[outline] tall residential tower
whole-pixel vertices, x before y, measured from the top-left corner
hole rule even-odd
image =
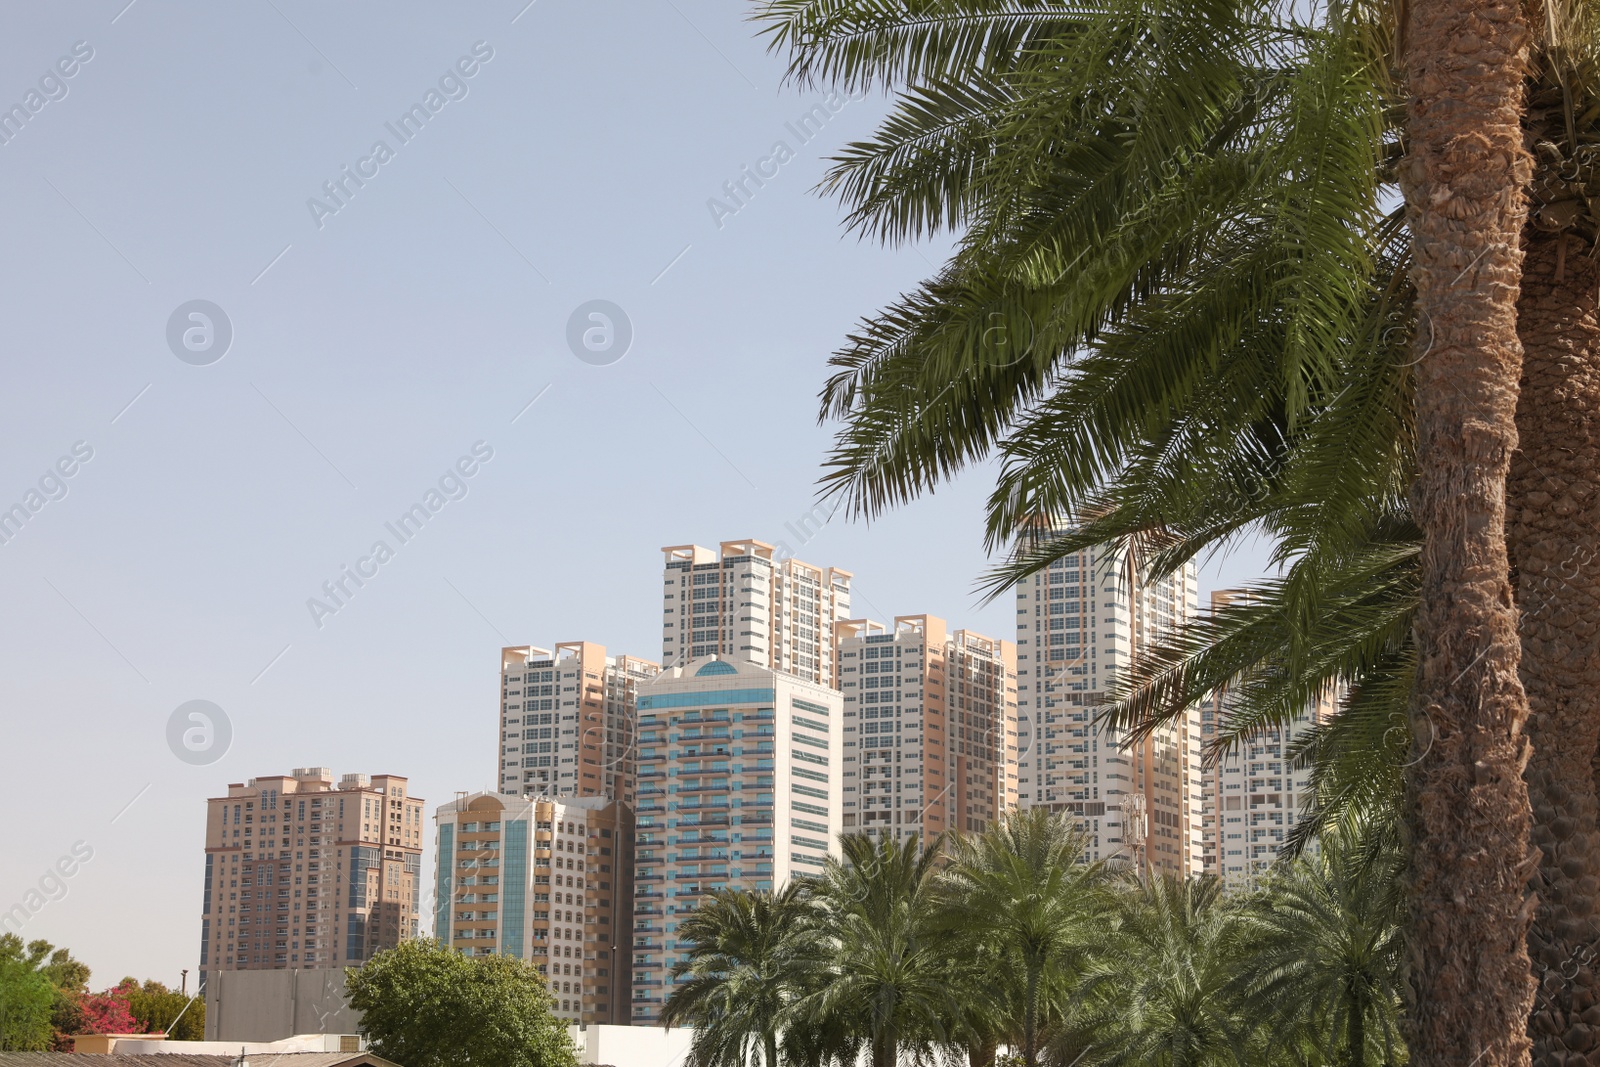
[[[507,955],[533,963],[548,979],[556,1016],[570,1023],[626,1024],[629,1020],[632,848],[632,816],[620,802],[603,797],[561,798],[481,793],[461,796],[438,809],[435,938],[467,955]]]
[[[229,785],[227,796],[208,799],[200,968],[202,987],[209,973],[225,970],[328,968],[359,965],[375,953],[419,934],[423,801],[408,794],[406,777],[347,774],[336,783],[329,769],[314,767]]]
[[[843,828],[905,837],[914,832],[926,839],[946,831],[979,832],[1016,805],[1017,792],[1017,646],[965,630],[949,631],[943,618],[921,615],[896,617],[892,631],[866,619],[838,623],[840,678],[844,717]]]
[[[1095,728],[1094,716],[1112,688],[1147,646],[1164,638],[1198,610],[1197,574],[1192,562],[1168,577],[1148,582],[1115,548],[1098,546],[1059,559],[1017,586],[1019,734],[1019,807],[1041,806],[1077,815],[1090,836],[1090,858],[1124,860],[1152,870],[1188,875],[1202,872],[1202,776],[1199,709],[1130,747],[1120,731]]]
[[[834,568],[821,568],[779,555],[773,546],[759,540],[724,541],[718,551],[696,545],[666,546],[663,582],[663,664],[676,666],[706,656],[743,660],[827,685],[836,684],[832,642],[834,624],[849,617],[851,573]]]
[[[640,690],[639,702],[639,766],[633,955],[633,1024],[655,1025],[671,985],[670,968],[683,957],[675,936],[680,921],[699,906],[708,891],[720,888],[776,890],[798,874],[819,875],[841,829],[842,699],[830,686],[761,667],[744,659],[703,657],[666,670]]]
[[[1329,721],[1337,711],[1337,693],[1331,689],[1307,704],[1288,725],[1256,730],[1222,753],[1204,769],[1204,832],[1205,872],[1220,877],[1229,888],[1252,888],[1275,860],[1311,796],[1311,769],[1294,767],[1291,756],[1295,745],[1317,726]],[[1235,703],[1226,689],[1210,696],[1201,704],[1202,736],[1207,745],[1229,726]],[[1216,590],[1210,595],[1213,613],[1232,605],[1249,603],[1250,591]]]
[[[632,805],[634,786],[633,739],[636,689],[660,671],[657,663],[630,656],[607,656],[604,645],[579,641],[556,644],[553,651],[531,646],[502,648],[501,720],[499,765],[499,791],[508,795],[604,796]]]

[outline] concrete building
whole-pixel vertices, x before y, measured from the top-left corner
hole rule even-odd
[[[850,617],[850,573],[836,568],[821,568],[779,555],[773,546],[759,540],[724,541],[718,551],[696,545],[667,546],[663,583],[663,664],[677,665],[709,655],[742,660],[826,685],[836,685],[832,643],[834,624]]]
[[[1287,835],[1294,828],[1300,810],[1311,798],[1311,770],[1292,766],[1292,749],[1312,728],[1328,721],[1337,711],[1337,694],[1329,691],[1308,704],[1287,727],[1258,730],[1207,764],[1204,773],[1204,872],[1220,877],[1229,888],[1252,888],[1275,861]],[[1227,728],[1232,702],[1227,690],[1213,694],[1201,704],[1202,738],[1209,750],[1219,728]],[[1211,595],[1212,611],[1249,601],[1249,590],[1215,590]]]
[[[533,962],[548,978],[557,1016],[575,1024],[622,1023],[628,1019],[633,849],[631,815],[621,802],[601,796],[561,798],[480,793],[464,794],[438,808],[435,937],[467,955],[503,954]]]
[[[1082,551],[1057,561],[1017,586],[1019,734],[1019,805],[1068,812],[1079,817],[1090,838],[1090,858],[1133,862],[1147,869],[1188,875],[1202,872],[1202,765],[1199,709],[1191,709],[1181,721],[1128,748],[1120,732],[1095,728],[1095,710],[1144,648],[1168,635],[1198,610],[1197,573],[1192,563],[1167,578],[1149,582],[1113,547]]]
[[[268,1042],[284,1041],[300,1035],[359,1035],[361,1015],[349,1006],[345,970],[341,967],[262,971],[219,971],[211,974],[205,990],[205,1041]]]
[[[406,777],[347,774],[336,783],[330,770],[315,767],[230,785],[226,796],[208,799],[200,968],[202,989],[210,973],[226,970],[277,970],[358,965],[377,952],[419,934],[423,801],[408,794]]]
[[[632,1024],[657,1023],[678,951],[674,936],[681,916],[693,911],[707,891],[722,887],[773,890],[797,874],[818,874],[835,845],[841,824],[842,772],[842,698],[831,686],[765,668],[741,658],[702,657],[665,671],[641,689],[639,700],[639,777],[635,879]]]
[[[599,796],[634,803],[634,702],[638,686],[660,671],[657,663],[626,655],[608,656],[603,645],[580,641],[555,644],[554,651],[530,646],[502,648],[502,665],[499,791],[510,795]]]
[[[851,620],[837,625],[844,733],[842,827],[847,831],[919,833],[926,839],[946,831],[979,832],[1015,805],[1017,796],[1017,646],[965,630],[950,632],[943,618],[919,615],[896,617],[892,631],[868,620]]]

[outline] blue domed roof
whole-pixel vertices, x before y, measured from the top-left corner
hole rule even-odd
[[[736,669],[726,662],[719,660],[713,660],[700,667],[696,672],[695,677],[711,675],[731,675],[737,673]]]

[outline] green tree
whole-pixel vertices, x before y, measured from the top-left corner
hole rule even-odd
[[[845,834],[839,840],[842,858],[830,857],[817,885],[817,928],[827,945],[830,967],[825,983],[796,1006],[796,1014],[814,1029],[848,1035],[865,1047],[871,1067],[894,1067],[905,1055],[921,1061],[961,1043],[962,968],[955,964],[954,940],[943,920],[943,902],[937,873],[941,842],[936,838],[926,848],[915,833],[901,841],[887,830],[877,839],[865,834]]]
[[[502,955],[466,957],[429,939],[416,939],[379,953],[360,968],[346,971],[351,1006],[362,1014],[362,1031],[368,1035],[375,1053],[404,1067],[455,1067],[468,1063],[480,1067],[576,1067],[576,1052],[563,1024],[553,1016],[547,982],[530,963]]]
[[[1083,1063],[1133,1067],[1232,1067],[1240,1063],[1268,1063],[1255,1022],[1241,1016],[1231,985],[1245,956],[1239,910],[1213,878],[1185,880],[1167,873],[1141,882],[1128,878],[1118,895],[1115,921],[1083,983],[1083,1002],[1069,1027],[1057,1039],[1057,1063],[1080,1057]]]
[[[146,980],[141,987],[133,978],[125,978],[120,987],[126,989],[130,1012],[151,1033],[166,1033],[170,1039],[182,1041],[204,1040],[205,1001],[197,994],[192,998],[155,980]]]
[[[51,1046],[53,1032],[50,1022],[58,993],[43,974],[18,957],[0,953],[0,1051],[48,1050]]]
[[[1008,1036],[1019,1041],[1023,1067],[1037,1067],[1042,1031],[1056,1021],[1078,971],[1093,948],[1105,917],[1104,870],[1099,864],[1086,862],[1083,836],[1067,819],[1038,808],[1009,814],[980,834],[953,838],[947,873],[950,915],[961,958],[981,959],[986,975],[981,987],[995,999]]]
[[[816,929],[814,911],[801,884],[792,882],[777,893],[714,889],[678,928],[678,944],[685,957],[671,971],[675,986],[663,1007],[662,1025],[696,1027],[688,1067],[743,1067],[747,1064],[777,1067],[786,1029],[791,1028],[796,1002],[817,984],[826,960]]]
[[[45,981],[53,992],[49,1014],[52,1033],[47,1044],[41,1047],[59,1051],[71,1051],[71,1035],[83,1031],[83,1015],[79,1002],[88,992],[89,967],[71,956],[70,951],[39,938],[25,944],[17,935],[8,933],[0,936],[0,964],[14,964],[19,971],[30,971]]]
[[[1403,901],[1400,890],[1404,858],[1392,844],[1360,839],[1354,830],[1342,829],[1322,835],[1318,848],[1279,868],[1244,909],[1245,950],[1233,988],[1246,1015],[1272,1019],[1276,1042],[1291,1037],[1322,1051],[1325,1061],[1355,1067],[1396,1063],[1403,1048],[1399,1035]]]

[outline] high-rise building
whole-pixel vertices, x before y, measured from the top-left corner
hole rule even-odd
[[[467,955],[503,954],[533,962],[549,980],[556,1015],[570,1023],[626,1024],[629,1020],[632,848],[632,817],[622,802],[602,796],[560,798],[476,792],[438,807],[435,938]]]
[[[696,545],[668,546],[662,550],[666,557],[663,582],[663,664],[677,665],[709,655],[746,661],[828,685],[836,684],[832,645],[834,624],[849,617],[851,573],[834,568],[821,568],[778,554],[773,545],[749,539],[723,542],[718,551]]]
[[[636,1025],[656,1023],[671,982],[670,969],[681,957],[675,936],[681,918],[696,909],[707,891],[722,887],[772,891],[797,874],[819,874],[839,832],[842,790],[842,699],[831,686],[759,666],[742,658],[701,657],[668,669],[641,688],[639,699],[637,840],[635,870],[632,1022]]]
[[[926,615],[896,617],[892,631],[866,619],[838,623],[839,678],[843,702],[843,829],[876,833],[921,834],[925,840],[946,831],[979,832],[1015,805],[1017,792],[1017,646],[965,630],[949,632],[945,620]]]
[[[1337,711],[1337,693],[1332,689],[1312,700],[1287,726],[1260,729],[1214,757],[1204,770],[1204,872],[1219,876],[1229,888],[1251,888],[1274,862],[1312,793],[1310,768],[1296,768],[1291,757],[1295,745],[1313,728],[1328,721]],[[1221,729],[1225,729],[1234,703],[1229,690],[1211,694],[1200,706],[1203,742],[1210,747]],[[1210,595],[1213,613],[1233,604],[1248,603],[1252,594],[1247,590],[1216,590]]]
[[[1202,771],[1199,709],[1189,709],[1180,720],[1129,746],[1122,731],[1095,727],[1095,711],[1145,648],[1165,638],[1198,610],[1197,573],[1191,562],[1165,578],[1148,582],[1120,549],[1104,546],[1068,555],[1017,586],[1019,734],[1019,807],[1041,806],[1077,815],[1089,836],[1090,858],[1117,859],[1157,871],[1196,875],[1202,870]]]
[[[208,799],[200,969],[202,985],[209,973],[225,970],[324,968],[359,965],[375,953],[419,934],[424,800],[408,795],[406,777],[348,774],[336,782],[330,770],[314,767],[229,785],[227,796]]]
[[[625,655],[607,656],[604,645],[579,641],[556,644],[553,651],[529,646],[502,648],[502,667],[499,790],[510,795],[533,794],[572,797],[604,796],[632,805],[634,798],[634,703],[638,686],[660,671],[657,663]]]

